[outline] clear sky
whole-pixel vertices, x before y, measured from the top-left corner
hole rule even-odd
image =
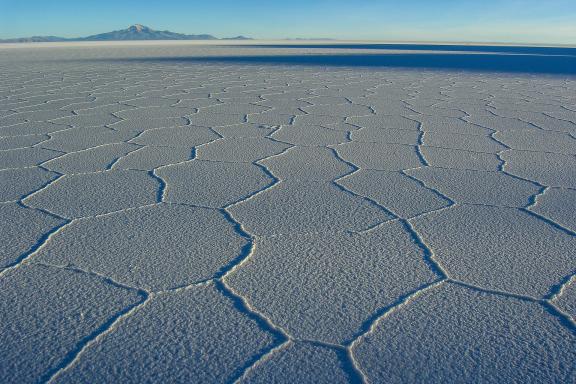
[[[206,33],[221,37],[241,35],[266,39],[291,38],[317,38],[446,41],[525,42],[552,44],[576,44],[576,0],[288,0],[284,1],[266,0],[68,0],[0,0],[0,38],[23,37],[38,35],[52,35],[66,37],[76,37],[122,29],[137,23],[157,29],[183,33]]]

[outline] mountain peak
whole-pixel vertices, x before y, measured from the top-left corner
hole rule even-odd
[[[131,25],[128,29],[129,31],[133,31],[138,33],[150,31],[152,30],[150,28],[140,24],[133,24],[135,25]]]

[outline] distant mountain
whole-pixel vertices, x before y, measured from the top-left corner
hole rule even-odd
[[[246,37],[241,35],[239,36],[227,38],[222,38],[222,40],[253,40],[252,38],[248,37]]]
[[[191,35],[181,34],[168,31],[157,31],[145,26],[139,24],[135,24],[126,29],[105,33],[90,36],[78,39],[82,41],[100,41],[145,40],[214,40],[217,38],[209,34]]]
[[[0,43],[16,43],[39,42],[83,41],[121,41],[144,40],[218,40],[218,38],[208,34],[189,35],[167,31],[158,31],[139,24],[135,24],[125,29],[84,37],[74,38],[66,38],[51,36],[39,36],[24,38],[19,38],[0,40]],[[222,39],[224,40],[250,40],[252,39],[244,36],[238,36],[236,37]]]
[[[1,43],[19,43],[42,42],[53,42],[68,41],[68,39],[54,36],[31,36],[33,37],[18,38],[14,38],[10,39],[0,40]]]

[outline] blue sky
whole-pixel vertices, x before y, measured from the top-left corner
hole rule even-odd
[[[152,0],[76,0],[0,0],[0,38],[20,37],[36,35],[53,35],[67,37],[84,36],[123,28],[139,22],[152,28],[184,33],[208,33],[220,37],[243,35],[264,39],[321,37],[347,39],[447,41],[524,42],[551,44],[576,44],[576,0],[307,0],[276,1],[272,0]]]

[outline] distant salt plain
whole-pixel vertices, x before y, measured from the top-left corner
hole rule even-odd
[[[4,383],[153,382],[254,383],[575,382],[576,373],[576,48],[560,47],[389,44],[369,42],[139,42],[13,44],[0,46],[0,269],[0,381]]]

